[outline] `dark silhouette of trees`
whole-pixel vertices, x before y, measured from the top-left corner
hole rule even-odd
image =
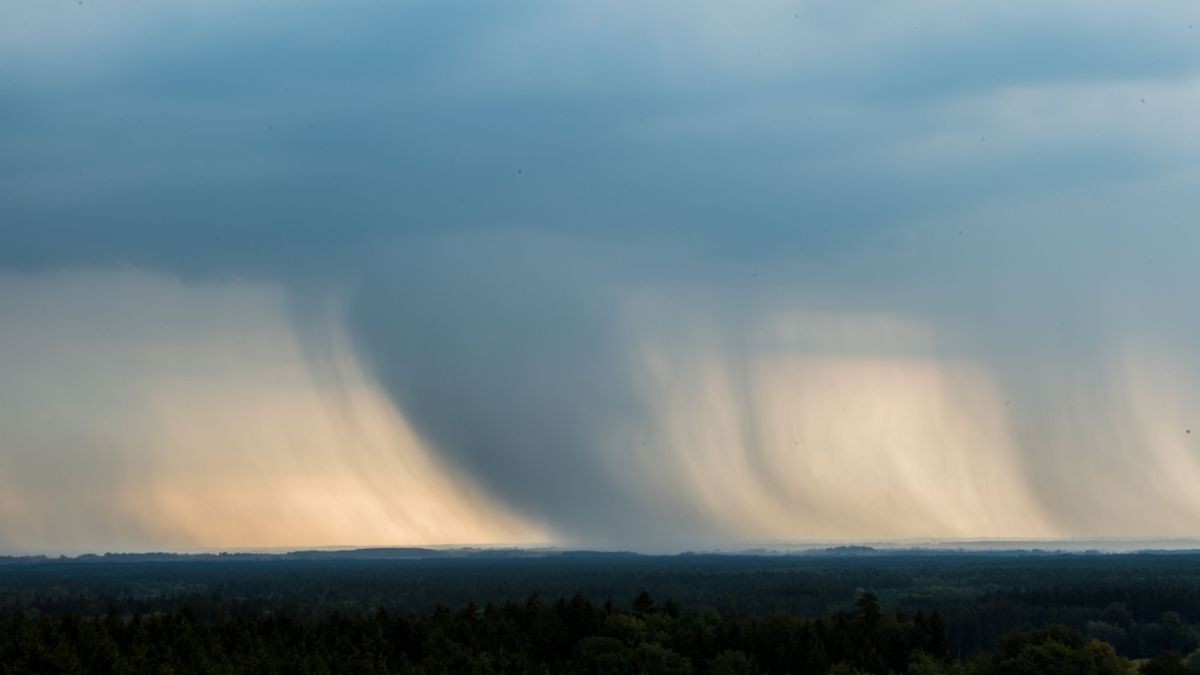
[[[1149,660],[1139,668],[1139,672],[1143,675],[1193,675],[1192,671],[1184,664],[1182,658],[1178,653],[1172,652],[1165,652]]]
[[[642,590],[632,604],[632,609],[633,613],[639,616],[644,616],[650,613],[654,610],[654,603],[650,595],[646,590]]]
[[[1127,658],[1154,672],[1174,663],[1200,675],[1200,556],[1192,554],[1112,556],[897,555],[832,558],[773,556],[645,556],[577,554],[550,559],[326,560],[145,561],[136,557],[104,562],[0,562],[0,672],[440,672],[636,672],[636,667],[711,672],[824,673],[828,672],[957,673],[1017,672],[1026,666],[1107,669]],[[1170,661],[1165,652],[1188,655]]]
[[[1113,675],[1130,672],[1131,665],[1110,646],[1062,625],[1005,636],[997,653],[961,662],[950,658],[937,614],[908,617],[882,611],[874,593],[861,593],[852,612],[811,619],[783,613],[754,617],[656,606],[647,592],[640,593],[627,612],[607,603],[598,607],[581,594],[547,604],[534,595],[524,602],[479,606],[471,602],[459,609],[440,607],[428,613],[397,613],[382,609],[367,613],[332,613],[313,620],[269,612],[205,620],[189,609],[143,614],[33,616],[17,610],[0,616],[0,673],[677,673],[768,673],[962,675],[1013,675],[1029,673],[1060,673],[1064,675]],[[1178,654],[1166,653],[1142,665],[1141,673],[1167,675],[1187,672]]]

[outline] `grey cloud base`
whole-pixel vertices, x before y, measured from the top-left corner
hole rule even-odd
[[[1200,377],[1192,351],[1200,326],[1190,311],[1200,237],[1195,226],[1200,58],[1193,6],[1171,2],[1149,10],[1075,3],[967,7],[928,2],[867,9],[820,3],[607,5],[526,2],[488,7],[449,3],[179,3],[163,8],[118,2],[97,5],[12,3],[0,10],[0,61],[11,63],[0,98],[0,267],[36,277],[69,268],[138,267],[200,283],[233,279],[278,282],[294,298],[296,330],[317,344],[326,326],[306,311],[315,298],[346,298],[346,326],[358,355],[430,446],[498,499],[574,540],[619,545],[714,543],[738,538],[737,507],[749,522],[826,519],[834,530],[889,534],[892,521],[839,516],[819,490],[779,469],[780,425],[788,414],[763,408],[814,403],[777,392],[767,365],[803,357],[794,390],[810,375],[831,387],[904,369],[895,396],[962,387],[1004,409],[968,425],[986,429],[986,445],[1015,467],[1042,529],[1066,536],[1180,534],[1200,510],[1182,486],[1162,487],[1164,473],[1194,476],[1200,456],[1187,435]],[[920,340],[879,335],[765,340],[762,325],[804,316],[890,317],[933,334]],[[754,479],[730,488],[763,491],[765,506],[725,506],[696,477],[712,466],[741,467]],[[726,414],[723,464],[662,429],[694,408],[697,429]],[[927,490],[970,493],[975,476],[966,468],[938,487],[899,474],[876,495],[882,504]],[[873,451],[905,465],[889,432],[919,433],[881,414]],[[690,390],[670,400],[646,380],[659,350],[673,381]],[[869,441],[850,435],[804,447],[804,453],[854,452]],[[979,441],[953,422],[929,433],[929,443]],[[903,414],[959,419],[952,405],[936,403]],[[807,530],[749,527],[756,537]],[[936,532],[971,530],[948,520]]]

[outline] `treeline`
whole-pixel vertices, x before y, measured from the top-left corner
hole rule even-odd
[[[1123,654],[1139,657],[1168,652],[1189,653],[1200,647],[1200,623],[1185,621],[1185,615],[1173,608],[1189,610],[1195,593],[1181,591],[1174,598],[1160,589],[1143,589],[1139,592],[1089,593],[1099,605],[1077,604],[1085,601],[1075,589],[1044,589],[1032,597],[1021,594],[1011,597],[986,597],[970,604],[944,607],[949,631],[948,642],[956,655],[997,648],[1001,635],[1023,627],[1062,624],[1113,645]],[[1145,602],[1148,595],[1156,602]],[[1124,601],[1133,601],[1133,607]]]
[[[548,598],[582,595],[598,606],[613,598],[620,611],[643,589],[692,610],[712,609],[725,617],[764,617],[781,614],[813,619],[851,610],[862,589],[873,590],[885,611],[930,617],[936,609],[945,621],[947,647],[954,658],[967,659],[978,651],[997,653],[1005,634],[1058,624],[1114,646],[1121,655],[1138,660],[1171,651],[1188,655],[1200,646],[1200,554],[989,556],[952,554],[846,557],[684,555],[659,556],[567,554],[519,559],[468,557],[434,560],[326,560],[284,559],[203,561],[55,562],[7,566],[0,570],[0,615],[18,611],[31,621],[42,617],[175,614],[185,609],[207,625],[231,617],[285,616],[310,625],[334,615],[365,615],[381,608],[393,614],[429,614],[438,606],[523,604],[534,592]]]
[[[364,614],[332,614],[313,620],[269,612],[204,620],[190,610],[127,615],[113,612],[87,617],[72,615],[35,617],[15,610],[0,617],[0,673],[770,673],[1014,675],[1020,673],[1118,674],[1139,672],[1137,666],[1108,644],[1063,626],[1006,636],[997,651],[962,661],[952,658],[941,614],[920,612],[910,616],[882,612],[874,594],[862,593],[851,610],[811,619],[785,613],[759,617],[684,610],[671,600],[658,604],[644,591],[627,608],[594,604],[582,595],[545,604],[535,596],[524,602],[409,613],[380,610]],[[1139,666],[1144,675],[1183,674],[1200,665],[1200,653],[1186,659],[1167,653]]]

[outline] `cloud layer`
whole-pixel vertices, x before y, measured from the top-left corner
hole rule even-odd
[[[0,505],[0,545],[48,547],[83,541],[85,504],[147,504],[131,483],[168,482],[176,464],[140,461],[150,447],[207,468],[153,527],[128,514],[94,539],[177,546],[253,545],[274,522],[304,519],[287,544],[547,538],[578,543],[662,547],[747,541],[916,537],[1191,535],[1200,507],[1190,487],[1200,475],[1198,320],[1188,310],[1195,272],[1200,82],[1199,14],[1186,2],[1137,9],[1097,3],[1011,3],[987,9],[937,1],[863,7],[811,2],[540,3],[182,2],[163,7],[127,1],[11,4],[0,9],[0,112],[0,294],[5,300],[0,352],[10,406],[0,453],[6,483],[30,486]],[[206,354],[230,358],[220,389],[242,392],[258,423],[211,412],[224,397],[186,379],[120,416],[88,396],[65,393],[64,378],[127,391]],[[315,422],[297,459],[284,460],[279,429],[349,396],[360,421]],[[333,386],[318,377],[277,396],[269,350],[247,349],[267,333],[294,358],[286,373],[352,372]],[[263,529],[216,530],[190,515],[201,494]],[[220,319],[223,306],[255,302],[271,288],[269,329],[250,312]],[[385,465],[387,452],[428,463],[402,471],[355,464],[358,451]],[[112,356],[142,343],[169,356],[115,367]],[[237,449],[256,469],[224,472],[217,445]],[[83,480],[95,487],[58,514],[55,498]],[[287,482],[288,462],[309,462],[312,489]],[[170,332],[149,325],[175,304],[186,307]],[[281,512],[243,495],[286,491]],[[159,434],[164,414],[177,424],[225,429]],[[74,354],[70,377],[53,366]]]

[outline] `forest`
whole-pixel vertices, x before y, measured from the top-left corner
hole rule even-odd
[[[1196,673],[1200,672],[1200,555],[1177,553],[1106,554],[885,552],[852,550],[800,555],[717,555],[643,556],[630,554],[462,552],[429,556],[367,553],[295,556],[108,556],[67,559],[0,559],[0,673],[233,673],[248,672],[489,673]]]

